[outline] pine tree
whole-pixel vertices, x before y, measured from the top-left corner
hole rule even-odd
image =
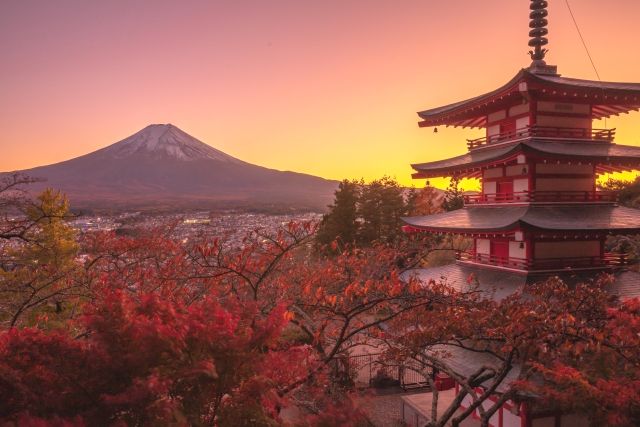
[[[366,245],[376,242],[392,243],[401,235],[401,217],[406,214],[406,207],[403,188],[393,179],[386,176],[372,182],[363,188],[358,207],[358,212],[362,220],[358,240],[360,244]]]
[[[464,204],[464,198],[462,189],[460,187],[460,179],[457,177],[453,177],[450,182],[449,186],[445,192],[445,196],[444,200],[442,204],[442,208],[446,211],[451,211],[463,208]]]
[[[360,192],[363,182],[355,180],[343,180],[339,185],[338,189],[335,193],[335,200],[333,204],[329,206],[330,212],[324,215],[319,227],[316,239],[317,243],[321,245],[330,245],[335,241],[346,246],[355,242],[358,231],[357,210],[357,204],[360,196]]]

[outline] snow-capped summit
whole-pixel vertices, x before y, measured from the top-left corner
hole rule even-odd
[[[185,161],[190,161],[200,159],[209,159],[234,163],[243,163],[243,162],[204,143],[171,124],[152,124],[132,135],[104,149],[105,154],[110,154],[116,158],[124,158],[136,154],[143,154],[157,156],[166,156]]]
[[[299,173],[275,170],[248,163],[228,155],[202,142],[170,124],[153,124],[114,144],[85,155],[62,162],[23,171],[26,175],[47,180],[29,187],[34,191],[39,191],[48,186],[61,190],[67,194],[73,207],[105,208],[112,209],[118,208],[170,206],[174,208],[185,207],[248,207],[267,206],[287,209],[294,207],[320,209],[328,205],[337,186],[337,182]]]

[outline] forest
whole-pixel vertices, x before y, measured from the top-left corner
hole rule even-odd
[[[387,177],[368,185],[345,180],[337,191],[335,202],[320,223],[290,223],[273,232],[256,228],[237,248],[221,238],[178,241],[171,237],[171,224],[142,230],[133,237],[104,232],[79,234],[66,223],[72,217],[66,197],[52,188],[33,198],[26,191],[33,179],[13,174],[0,182],[0,426],[277,426],[367,426],[367,420],[351,398],[355,391],[348,362],[351,350],[366,344],[382,348],[384,364],[406,366],[423,373],[435,396],[430,426],[458,425],[479,409],[483,426],[506,401],[525,401],[531,396],[550,409],[587,414],[595,425],[624,426],[640,424],[640,300],[620,301],[607,290],[613,278],[603,273],[588,283],[568,284],[555,277],[497,301],[476,289],[472,275],[463,290],[443,278],[423,283],[410,273],[413,269],[450,259],[466,243],[449,237],[402,233],[400,217],[410,214],[424,215],[460,207],[461,192],[454,187],[443,193],[429,187],[409,192]],[[491,357],[495,362],[466,375],[448,366],[443,345]],[[433,371],[445,373],[461,385],[459,396],[443,411],[438,410],[437,390],[433,385]],[[635,241],[629,239],[613,243],[632,251]],[[460,412],[460,401],[470,395],[473,405]],[[635,184],[625,194],[633,204]]]

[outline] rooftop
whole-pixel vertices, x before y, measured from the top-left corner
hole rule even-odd
[[[594,232],[613,234],[621,234],[640,233],[640,216],[637,209],[607,205],[542,205],[467,207],[454,211],[431,215],[402,218],[405,223],[418,230],[441,232],[470,233],[503,231],[507,232],[522,229],[545,231]]]
[[[501,300],[517,292],[525,290],[527,286],[540,282],[552,276],[558,276],[568,284],[589,283],[597,279],[597,274],[591,271],[566,271],[550,273],[523,272],[522,274],[515,274],[511,271],[487,268],[461,263],[454,263],[442,266],[412,270],[405,273],[405,277],[417,277],[421,282],[426,283],[431,279],[444,283],[461,292],[473,289],[477,289],[485,293],[486,297],[495,300]],[[615,280],[609,291],[623,300],[640,297],[640,273],[628,270],[618,270],[613,272]]]
[[[448,159],[432,162],[412,164],[413,169],[417,172],[413,177],[420,178],[425,178],[447,176],[453,174],[469,177],[479,177],[481,167],[499,162],[515,161],[518,154],[533,155],[540,155],[550,159],[562,159],[570,157],[573,162],[588,162],[597,163],[596,173],[606,173],[637,169],[640,165],[640,147],[589,141],[574,141],[546,140],[539,138],[527,138],[510,143],[498,144],[482,149],[473,150],[465,154]]]
[[[559,75],[535,73],[528,69],[522,69],[508,82],[495,90],[476,97],[444,106],[417,112],[422,121],[418,124],[422,127],[445,125],[478,128],[486,127],[488,113],[511,106],[520,102],[525,102],[533,95],[539,100],[546,100],[559,102],[568,101],[593,105],[592,112],[592,119],[598,119],[640,109],[640,83],[604,82],[563,77]]]

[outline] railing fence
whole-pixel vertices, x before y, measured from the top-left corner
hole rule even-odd
[[[421,366],[416,360],[410,360],[400,364],[393,364],[383,361],[380,353],[366,354],[352,355],[338,359],[338,372],[348,376],[355,387],[360,388],[376,387],[377,388],[399,386],[406,390],[408,389],[425,388],[429,387],[428,380],[424,375],[433,375],[433,371],[429,368]]]

